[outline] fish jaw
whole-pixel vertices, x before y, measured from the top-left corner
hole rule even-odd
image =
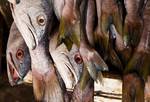
[[[16,67],[12,67],[15,65],[11,65],[8,61],[7,66],[7,72],[9,80],[10,85],[13,86],[17,85],[19,81],[21,81],[22,78],[21,77],[15,68]]]

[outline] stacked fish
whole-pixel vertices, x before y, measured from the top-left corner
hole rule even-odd
[[[15,24],[13,24],[11,29],[7,47],[7,56],[8,74],[11,85],[20,84],[30,70],[32,70],[33,87],[36,100],[38,101],[51,102],[92,102],[94,93],[94,81],[100,81],[102,84],[102,71],[108,71],[108,67],[123,73],[123,102],[144,102],[144,82],[149,74],[150,70],[150,42],[149,21],[150,11],[149,7],[150,1],[148,0],[77,0],[8,0],[10,3],[11,9]],[[66,87],[74,89],[70,96],[66,90]]]

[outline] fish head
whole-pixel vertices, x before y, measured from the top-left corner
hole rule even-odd
[[[71,63],[74,70],[76,74],[77,80],[78,82],[80,78],[82,73],[83,67],[84,67],[83,60],[80,54],[79,49],[74,43],[72,47],[72,48],[69,53],[68,55],[70,62]]]
[[[12,3],[11,5],[11,9],[14,20],[26,43],[28,47],[28,48],[32,50],[36,48],[41,41],[42,41],[45,36],[43,35],[47,34],[48,30],[50,30],[52,24],[51,24],[53,20],[52,21],[53,15],[52,17],[53,13],[52,6],[48,5],[51,3],[46,0],[20,0],[20,2],[18,3]]]
[[[7,70],[9,81],[12,86],[20,83],[24,81],[23,80],[24,78],[31,68],[31,60],[28,48],[25,42],[17,28],[14,23],[13,23],[11,28],[9,37],[8,41],[6,54],[7,58]]]

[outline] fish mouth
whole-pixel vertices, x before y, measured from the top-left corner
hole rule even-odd
[[[22,83],[23,81],[21,77],[15,68],[12,67],[10,63],[8,63],[9,68],[8,66],[7,70],[9,81],[9,83],[12,85],[10,86],[14,86]]]
[[[7,71],[9,82],[11,85],[12,86],[17,85],[22,83],[23,82],[22,78],[23,79],[20,75],[16,69],[16,67],[13,60],[11,53],[10,53],[8,58],[7,59]]]

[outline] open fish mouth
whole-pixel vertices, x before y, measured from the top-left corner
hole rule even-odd
[[[9,68],[8,66],[7,70],[9,81],[11,85],[12,86],[17,85],[22,82],[22,78],[21,77],[15,68],[12,67],[11,64],[8,63]]]
[[[9,80],[9,81],[11,85],[12,86],[16,85],[22,82],[22,78],[16,69],[16,67],[13,60],[11,53],[9,53],[7,60],[7,72]]]

